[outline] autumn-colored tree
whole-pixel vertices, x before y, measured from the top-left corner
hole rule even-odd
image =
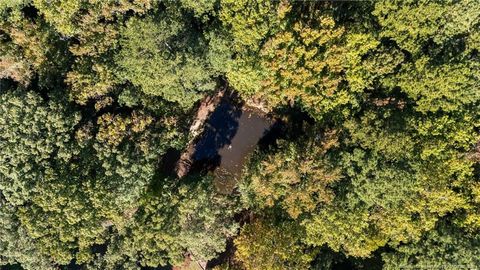
[[[67,49],[67,42],[63,41],[50,25],[41,18],[30,19],[20,9],[27,5],[26,3],[19,3],[18,5],[14,5],[3,7],[0,12],[0,79],[5,78],[10,78],[26,86],[30,83],[34,76],[38,76],[40,87],[51,88],[58,83],[66,72],[70,59]]]
[[[318,251],[314,249],[310,249],[302,243],[304,235],[304,230],[299,224],[292,221],[277,221],[273,218],[258,218],[251,223],[243,227],[239,235],[235,240],[236,249],[235,258],[240,261],[246,270],[255,269],[306,269]]]
[[[71,87],[71,96],[78,104],[85,104],[88,100],[102,96],[112,92],[121,81],[114,75],[115,66],[112,57],[118,48],[120,26],[119,21],[125,21],[127,13],[142,14],[153,7],[152,1],[148,0],[124,1],[86,1],[74,0],[42,1],[33,1],[35,7],[52,26],[66,39],[75,39],[70,43],[69,50],[76,56],[72,71],[67,73],[66,81]]]
[[[339,180],[340,174],[322,158],[330,148],[334,147],[337,143],[335,131],[330,131],[323,134],[322,142],[303,142],[295,143],[279,142],[279,147],[273,154],[260,155],[252,160],[252,165],[248,168],[248,172],[241,183],[240,188],[244,200],[248,206],[254,209],[259,209],[278,206],[286,211],[293,218],[297,218],[300,214],[315,212],[318,206],[324,203],[329,203],[334,199],[334,194],[330,186]],[[310,149],[307,154],[303,149]]]
[[[293,104],[297,102],[314,116],[320,117],[320,113],[327,113],[339,106],[347,104],[353,99],[352,94],[346,89],[342,89],[344,59],[345,51],[342,42],[343,28],[336,25],[334,19],[326,13],[318,12],[318,15],[311,15],[317,18],[305,21],[300,20],[292,22],[293,25],[275,35],[266,42],[260,53],[263,57],[263,62],[268,74],[262,85],[265,97],[273,106],[284,103]]]

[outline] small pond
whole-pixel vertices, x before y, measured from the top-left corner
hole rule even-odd
[[[226,193],[230,193],[233,189],[241,173],[249,154],[253,152],[259,142],[267,133],[275,122],[263,113],[247,108],[232,95],[226,95],[219,104],[210,116],[206,123],[202,134],[195,147],[193,158],[193,165],[192,169],[196,171],[213,171],[215,176],[215,185],[220,192]]]

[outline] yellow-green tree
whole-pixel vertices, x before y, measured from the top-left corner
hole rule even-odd
[[[303,244],[304,230],[299,224],[293,221],[277,221],[271,218],[256,218],[251,223],[244,226],[235,240],[235,245],[237,249],[235,255],[235,259],[239,260],[247,270],[254,269],[269,269],[273,270],[288,269],[307,269],[317,253],[316,249],[310,249]]]

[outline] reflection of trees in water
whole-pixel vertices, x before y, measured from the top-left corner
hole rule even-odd
[[[192,158],[194,162],[190,170],[191,172],[202,173],[214,172],[215,179],[214,184],[216,189],[222,193],[227,194],[232,192],[241,173],[242,168],[248,154],[253,151],[261,138],[268,134],[272,124],[271,120],[262,115],[244,108],[242,102],[238,98],[231,94],[227,94],[217,106],[206,122],[202,135],[196,144]]]
[[[235,135],[239,125],[238,120],[242,114],[241,107],[234,105],[227,100],[223,100],[211,115],[206,124],[202,137],[196,146],[195,152],[193,156],[194,160],[198,161],[204,159],[213,160],[217,159],[218,154],[218,150],[222,149],[225,146],[231,144],[231,140]]]

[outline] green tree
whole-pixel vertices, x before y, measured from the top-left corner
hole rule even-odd
[[[222,253],[232,238],[236,246],[235,265],[249,269],[300,269],[330,267],[338,260],[352,260],[358,266],[367,258],[382,251],[386,269],[442,264],[452,270],[456,265],[477,266],[480,219],[480,134],[479,93],[480,7],[477,0],[344,2],[196,0],[166,1],[138,0],[62,0],[0,1],[0,266],[20,265],[26,269],[49,269],[76,266],[87,269],[138,269],[169,264],[179,266],[190,260],[206,262]],[[246,104],[258,103],[286,125],[278,141],[266,149],[259,147],[245,168],[241,184],[229,195],[217,193],[210,173],[173,180],[159,165],[170,148],[182,150],[188,142],[192,108],[199,99],[212,92],[220,81],[237,91]]]
[[[381,26],[381,36],[387,37],[392,39],[402,48],[417,56],[422,55],[422,49],[428,48],[430,41],[437,46],[444,46],[453,39],[467,35],[472,27],[479,23],[480,17],[479,13],[480,7],[476,1],[455,1],[451,0],[445,1],[416,1],[412,0],[406,1],[388,0],[376,2],[373,13],[377,18]]]
[[[438,226],[438,228],[427,233],[417,242],[410,244],[400,246],[393,252],[383,253],[384,269],[397,269],[403,267],[411,267],[426,268],[439,267],[443,269],[475,268],[480,262],[480,256],[478,248],[480,240],[477,234],[468,234],[460,229],[445,223],[447,222],[441,222]]]
[[[159,179],[157,190],[142,199],[141,204],[133,219],[124,229],[113,235],[106,254],[100,257],[93,265],[102,269],[117,269],[121,266],[125,269],[134,269],[137,262],[143,266],[156,267],[168,264],[179,265],[183,263],[186,255],[198,261],[206,261],[215,257],[225,249],[227,237],[231,237],[236,231],[237,227],[233,219],[236,203],[234,198],[216,193],[207,187],[211,184],[211,177],[202,178],[193,176],[190,180],[197,181],[178,185],[170,183],[171,179]]]
[[[185,108],[189,108],[205,93],[213,90],[216,84],[214,80],[215,73],[207,61],[205,56],[207,43],[201,32],[194,29],[189,18],[171,6],[153,18],[140,19],[134,18],[128,21],[127,25],[123,30],[120,44],[122,48],[116,58],[121,70],[119,76],[124,78],[140,88],[145,94],[161,97],[168,101],[176,103]]]
[[[0,95],[0,146],[2,150],[0,154],[0,172],[1,176],[0,183],[0,188],[7,201],[15,205],[20,205],[27,201],[34,189],[36,183],[52,173],[53,167],[52,163],[66,164],[73,159],[74,149],[70,147],[72,141],[71,136],[75,124],[79,121],[80,117],[78,113],[68,111],[59,104],[52,101],[46,102],[37,94],[20,90],[6,92]]]
[[[24,269],[34,269],[35,267],[45,269],[55,269],[53,262],[46,256],[36,249],[34,241],[29,237],[24,227],[22,227],[17,217],[16,216],[17,208],[11,205],[1,197],[0,202],[0,266],[11,264],[11,265],[20,263]]]
[[[477,105],[480,99],[480,95],[477,90],[480,73],[480,66],[476,62],[463,60],[460,64],[452,63],[441,65],[434,65],[424,64],[423,58],[413,64],[405,63],[397,74],[391,78],[387,79],[386,86],[393,87],[400,87],[402,92],[406,93],[410,99],[414,100],[416,104],[416,110],[423,113],[440,111],[460,111]]]
[[[425,118],[421,115],[407,114],[400,108],[383,106],[372,111],[367,111],[359,120],[353,119],[345,123],[349,136],[342,141],[350,146],[340,148],[340,166],[342,174],[350,183],[339,189],[341,196],[337,196],[332,205],[326,207],[305,222],[307,229],[307,242],[316,245],[328,244],[333,250],[343,250],[348,254],[356,256],[368,256],[376,249],[388,243],[394,246],[402,242],[416,241],[425,232],[433,229],[437,220],[447,214],[470,209],[468,187],[474,183],[473,162],[463,155],[478,138],[469,115],[462,115]],[[344,230],[333,230],[343,226]]]
[[[88,100],[98,98],[114,91],[122,81],[114,75],[116,67],[112,56],[118,52],[121,23],[128,18],[127,13],[143,14],[154,6],[151,0],[121,1],[111,0],[103,1],[64,0],[46,1],[32,1],[35,7],[47,22],[51,24],[64,39],[70,40],[69,49],[76,58],[71,71],[69,71],[65,80],[70,87],[70,96],[75,102],[84,105]]]
[[[223,69],[232,87],[245,96],[262,100],[270,108],[287,105],[298,104],[315,118],[320,119],[339,110],[346,110],[348,106],[358,106],[357,93],[345,87],[345,70],[347,54],[345,38],[346,34],[343,26],[335,21],[333,6],[327,3],[320,5],[312,3],[280,1],[267,1],[259,3],[249,1],[241,2],[221,1],[220,17],[224,30],[216,33],[229,42],[223,42],[213,38],[212,45],[212,58],[215,60],[222,59]],[[220,65],[212,61],[215,67]]]
[[[281,20],[288,11],[289,5],[283,1],[238,1],[226,0],[220,2],[219,18],[221,22],[220,26],[211,33],[210,61],[215,68],[225,74],[231,86],[242,94],[250,96],[258,92],[262,87],[262,82],[266,77],[266,72],[261,63],[261,58],[259,53],[261,49],[261,45],[274,33],[278,31]]]
[[[159,122],[154,123],[153,118],[140,112],[134,112],[129,116],[105,114],[98,119],[98,129],[95,136],[92,123],[87,123],[78,130],[75,136],[79,143],[75,161],[68,164],[53,166],[49,174],[35,184],[33,189],[35,192],[29,196],[29,204],[19,208],[18,213],[19,219],[29,234],[36,242],[37,248],[60,264],[69,264],[74,258],[77,263],[90,263],[96,256],[92,248],[96,245],[104,245],[108,238],[110,228],[121,230],[126,227],[140,206],[140,201],[154,177],[157,158],[181,140],[171,128]]]

